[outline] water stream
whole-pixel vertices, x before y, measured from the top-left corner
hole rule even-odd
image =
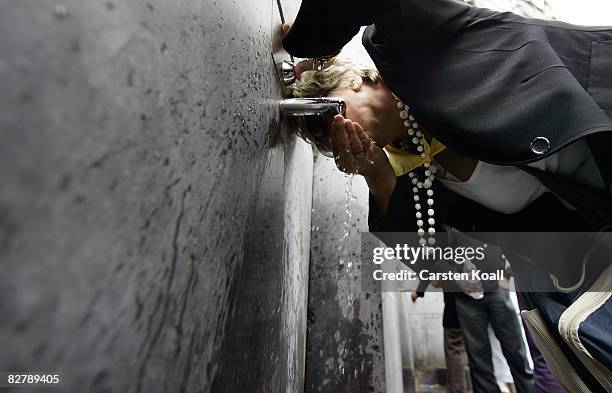
[[[345,190],[344,207],[345,218],[343,224],[343,234],[339,241],[338,248],[340,255],[339,264],[343,266],[346,264],[346,271],[349,272],[353,263],[350,255],[349,242],[349,237],[351,233],[351,224],[352,218],[351,203],[357,200],[352,190],[353,186],[354,173],[346,176]]]

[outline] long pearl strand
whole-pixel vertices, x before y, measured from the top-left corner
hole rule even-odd
[[[434,193],[432,187],[434,176],[437,170],[436,165],[426,161],[423,165],[424,169],[425,179],[420,181],[417,173],[411,171],[407,174],[411,179],[413,186],[412,191],[415,204],[417,231],[419,238],[419,244],[422,246],[430,245],[431,246],[435,245],[435,222],[433,205],[434,201],[433,197]],[[427,154],[424,147],[424,136],[413,116],[409,112],[409,106],[398,100],[397,106],[400,111],[400,116],[408,130],[408,135],[412,137],[412,142],[416,147],[422,158],[427,158]],[[428,228],[425,232],[424,225],[425,221],[423,211],[425,210],[421,204],[420,190],[424,190],[427,196],[426,203]]]

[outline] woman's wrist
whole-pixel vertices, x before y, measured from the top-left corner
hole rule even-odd
[[[386,214],[391,196],[396,185],[397,180],[391,166],[386,167],[377,172],[370,174],[364,176],[370,192],[374,198],[377,211],[381,214]]]
[[[371,171],[362,174],[369,185],[370,183],[375,184],[381,183],[387,181],[391,177],[395,178],[393,170],[389,164],[382,166]]]

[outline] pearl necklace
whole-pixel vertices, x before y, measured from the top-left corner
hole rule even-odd
[[[423,163],[425,179],[420,181],[417,173],[411,170],[408,174],[413,185],[412,191],[415,204],[417,231],[419,238],[419,243],[422,247],[428,245],[433,246],[435,243],[435,224],[433,204],[434,204],[432,185],[437,168],[436,165],[429,162]],[[412,142],[416,147],[422,158],[428,158],[430,162],[432,158],[425,152],[424,143],[424,135],[415,119],[409,112],[409,106],[398,100],[397,106],[400,111],[400,118],[404,121],[404,125],[408,130],[408,135],[412,137]],[[426,201],[427,207],[427,223],[429,226],[426,233],[424,226],[424,215],[422,211],[420,190],[425,190],[427,197]]]

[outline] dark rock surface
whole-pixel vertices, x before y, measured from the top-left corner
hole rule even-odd
[[[303,386],[305,318],[312,180],[312,154],[309,147],[286,134],[280,125],[276,102],[281,96],[271,56],[272,35],[280,20],[276,1],[256,2],[245,0],[188,1],[51,1],[23,0],[0,3],[0,371],[50,371],[62,373],[65,392],[272,392],[299,391]]]

